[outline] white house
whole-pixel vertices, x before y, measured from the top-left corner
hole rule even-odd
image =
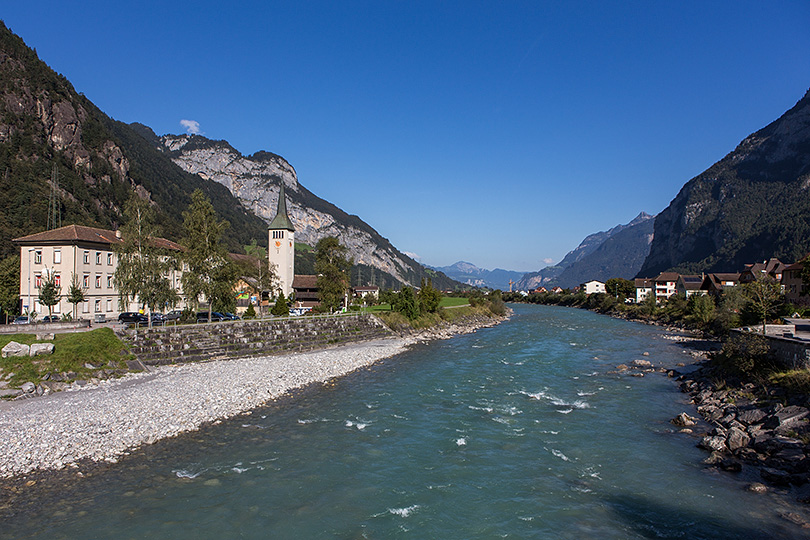
[[[587,295],[598,293],[606,293],[605,283],[596,280],[592,280],[585,283],[581,284],[581,290]]]

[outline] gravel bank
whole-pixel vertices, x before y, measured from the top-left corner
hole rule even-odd
[[[0,403],[0,478],[21,475],[39,469],[60,469],[82,459],[113,461],[132,448],[199,428],[204,423],[233,416],[261,405],[295,388],[343,375],[379,360],[402,352],[413,339],[384,339],[313,352],[157,367],[148,373],[131,374],[119,379],[103,381],[96,386],[61,392],[35,399]]]

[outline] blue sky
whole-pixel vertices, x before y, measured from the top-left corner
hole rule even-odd
[[[464,260],[488,269],[536,270],[561,258],[588,234],[627,222],[640,212],[659,213],[685,183],[728,153],[746,136],[778,118],[810,89],[810,1],[696,2],[316,1],[264,2],[66,2],[30,0],[3,6],[0,18],[47,62],[110,116],[120,121],[145,123],[159,134],[184,132],[191,121],[209,138],[226,140],[246,156],[262,149],[282,155],[295,167],[300,183],[317,195],[364,219],[400,249],[419,255],[425,264],[441,266]]]

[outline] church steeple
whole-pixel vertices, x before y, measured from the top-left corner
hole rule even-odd
[[[270,230],[284,230],[293,231],[295,230],[291,221],[288,216],[286,204],[286,200],[284,186],[283,182],[281,182],[276,216],[275,216],[269,227]]]
[[[293,291],[295,250],[294,245],[294,238],[295,230],[287,212],[286,199],[283,181],[280,185],[277,213],[269,226],[268,236],[268,258],[271,268],[275,268],[278,277],[280,290],[284,293],[285,297],[289,297]]]

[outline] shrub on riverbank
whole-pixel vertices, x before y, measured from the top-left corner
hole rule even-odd
[[[86,332],[56,334],[53,340],[37,340],[35,334],[16,334],[0,336],[0,349],[11,341],[25,344],[54,342],[54,354],[31,357],[10,357],[0,359],[0,366],[3,378],[13,373],[8,383],[15,386],[27,381],[38,383],[46,374],[72,372],[80,376],[91,376],[95,369],[86,366],[91,365],[97,368],[118,369],[125,367],[124,362],[130,356],[125,354],[127,347],[114,333],[110,328],[101,328]]]

